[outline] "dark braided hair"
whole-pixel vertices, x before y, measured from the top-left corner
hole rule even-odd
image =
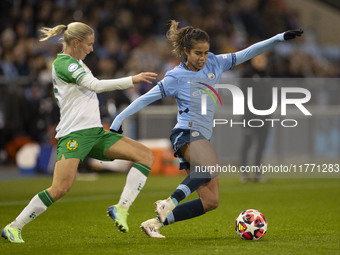
[[[167,37],[169,41],[171,41],[173,45],[173,49],[172,51],[176,56],[181,58],[182,59],[186,59],[186,55],[184,51],[184,47],[186,50],[190,52],[196,42],[199,41],[209,42],[209,36],[206,32],[201,29],[190,26],[184,27],[179,29],[178,26],[179,22],[175,21],[176,20],[171,20],[171,24],[169,29],[167,33]]]

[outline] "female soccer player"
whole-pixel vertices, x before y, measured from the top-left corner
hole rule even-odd
[[[129,231],[127,223],[128,210],[144,185],[154,161],[154,157],[151,150],[141,144],[122,135],[104,130],[101,123],[97,93],[133,87],[133,83],[146,82],[150,83],[158,75],[150,72],[141,73],[137,75],[119,79],[99,80],[94,77],[89,69],[82,61],[92,51],[95,38],[94,30],[86,24],[79,22],[75,22],[67,25],[59,25],[53,28],[43,28],[41,31],[43,35],[42,42],[63,32],[63,50],[53,62],[52,71],[52,78],[55,96],[57,103],[60,108],[60,121],[57,127],[56,139],[58,139],[57,160],[55,167],[52,185],[45,190],[37,193],[16,219],[5,227],[1,232],[3,237],[14,243],[22,243],[21,230],[24,226],[42,213],[51,205],[66,194],[70,189],[74,181],[79,163],[87,156],[102,160],[124,159],[135,162],[128,174],[126,182],[118,204],[108,207],[108,213],[115,222],[120,231],[125,232]]]
[[[212,132],[212,123],[214,112],[214,104],[210,104],[204,115],[197,110],[201,101],[197,101],[195,94],[202,93],[202,89],[195,90],[196,85],[202,85],[203,89],[213,88],[213,85],[218,83],[223,72],[230,69],[262,53],[271,48],[278,42],[291,39],[301,35],[304,31],[294,30],[279,34],[269,39],[255,44],[241,51],[235,53],[216,55],[209,52],[209,36],[205,31],[189,26],[179,29],[177,21],[171,21],[171,25],[167,35],[168,39],[173,43],[173,52],[183,60],[178,66],[166,73],[164,78],[150,91],[133,102],[120,114],[116,117],[110,128],[113,132],[120,129],[122,121],[149,104],[166,96],[175,96],[178,106],[177,123],[172,131],[170,138],[176,155],[179,159],[181,169],[187,169],[188,175],[169,198],[155,202],[156,210],[158,217],[141,223],[141,228],[149,237],[164,238],[160,233],[160,229],[165,225],[199,216],[218,207],[219,199],[219,186],[218,179],[208,173],[199,175],[193,171],[189,171],[189,166],[215,166],[218,162],[216,151],[209,142]],[[200,198],[177,205],[178,203],[196,190]]]

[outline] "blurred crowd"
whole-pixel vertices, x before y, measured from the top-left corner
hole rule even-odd
[[[171,53],[171,46],[167,41],[165,36],[170,18],[179,21],[181,26],[191,25],[206,30],[211,38],[211,51],[217,54],[238,51],[254,43],[290,29],[300,28],[298,12],[292,9],[282,0],[121,0],[18,0],[0,2],[0,163],[13,159],[16,151],[24,143],[31,140],[41,143],[54,143],[54,131],[59,119],[59,112],[54,100],[51,79],[51,63],[62,48],[59,36],[44,43],[39,42],[39,29],[44,26],[51,27],[76,21],[84,22],[94,28],[96,35],[94,50],[84,61],[98,78],[116,78],[145,71],[152,71],[159,74],[159,79],[179,62]],[[340,57],[330,53],[329,48],[319,47],[312,33],[306,35],[299,41],[275,48],[271,53],[271,77],[340,77]],[[126,105],[151,88],[149,84],[141,84],[132,89],[99,94],[103,122],[109,124],[122,106]],[[236,69],[234,75],[242,76],[242,66]],[[172,104],[171,100],[163,100],[161,104]]]

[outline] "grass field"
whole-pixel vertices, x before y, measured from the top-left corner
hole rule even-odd
[[[118,232],[111,219],[105,215],[108,206],[117,202],[125,180],[125,176],[116,174],[101,174],[96,181],[76,181],[70,193],[53,205],[43,214],[24,228],[22,234],[26,244],[11,244],[2,238],[0,242],[0,254],[99,254],[248,254],[340,254],[340,179],[272,179],[265,183],[254,183],[242,184],[236,179],[220,179],[220,208],[200,217],[163,228],[162,234],[166,235],[167,239],[150,239],[138,228],[142,221],[155,216],[153,204],[155,200],[167,198],[183,177],[167,177],[151,176],[140,195],[130,210],[129,224],[130,232],[126,234]],[[0,197],[0,224],[1,228],[15,218],[33,195],[49,186],[51,182],[51,177],[43,177],[12,181],[0,181],[1,190]],[[243,241],[234,232],[234,220],[241,211],[250,208],[257,209],[264,213],[268,221],[268,232],[260,241]],[[195,193],[188,198],[196,198]]]

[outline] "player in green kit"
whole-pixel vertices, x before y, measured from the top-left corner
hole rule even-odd
[[[104,130],[101,123],[97,93],[133,87],[134,83],[145,82],[151,83],[156,77],[156,73],[146,72],[133,76],[117,79],[99,80],[94,77],[89,69],[82,61],[92,51],[95,38],[93,29],[84,23],[74,22],[67,25],[59,25],[53,28],[45,28],[41,30],[43,37],[40,41],[44,41],[53,36],[63,33],[63,51],[57,57],[53,63],[52,70],[52,77],[55,97],[60,110],[60,121],[57,127],[57,136],[58,141],[57,156],[52,185],[48,188],[36,194],[15,220],[2,229],[1,233],[3,237],[13,243],[23,243],[24,241],[21,236],[21,231],[23,227],[45,211],[50,206],[69,191],[74,181],[79,163],[87,156],[102,160],[124,159],[135,162],[128,173],[126,183],[118,204],[108,207],[108,213],[115,222],[120,231],[128,232],[127,218],[129,208],[144,185],[154,161],[154,157],[150,149],[139,143],[122,135]]]

